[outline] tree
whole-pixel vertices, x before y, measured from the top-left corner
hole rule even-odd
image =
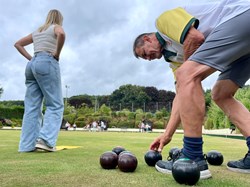
[[[145,87],[145,91],[148,96],[150,97],[150,101],[154,102],[158,102],[159,100],[159,93],[157,89],[158,88],[152,87]]]
[[[174,99],[176,94],[175,93],[171,91],[159,90],[159,102],[171,102],[172,103]]]
[[[211,89],[209,89],[204,92],[205,97],[205,101],[206,109],[208,109],[208,108],[211,104]]]
[[[85,104],[83,104],[82,107],[77,110],[78,115],[86,115],[84,116],[88,115],[92,115],[94,112],[94,108],[89,107]]]
[[[175,93],[171,91],[159,90],[159,103],[163,104],[161,105],[166,107],[165,108],[169,111],[171,111],[172,105],[174,99],[176,94]]]
[[[85,95],[79,95],[81,96],[76,96],[70,97],[68,101],[70,105],[76,107],[74,108],[79,108],[83,105],[81,104],[86,104],[87,106],[92,107],[93,105],[92,106],[91,96]]]
[[[2,87],[0,87],[0,98],[3,92],[4,91]]]
[[[102,106],[104,103],[106,106],[110,106],[110,96],[109,95],[105,95],[103,96],[98,96],[99,105]]]
[[[113,107],[115,110],[119,110],[119,107],[122,106],[122,108],[131,108],[132,106],[136,109],[142,107],[144,103],[149,101],[150,99],[150,97],[145,93],[144,88],[144,87],[128,84],[129,85],[124,85],[119,87],[119,89],[115,90],[110,96],[110,102]]]

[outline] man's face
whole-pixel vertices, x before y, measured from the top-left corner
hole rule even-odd
[[[161,50],[162,50],[160,43],[158,41],[148,37],[144,41],[144,45],[140,47],[136,48],[136,50],[135,50],[138,56],[143,59],[151,61],[152,60],[156,59],[160,59],[162,56]]]

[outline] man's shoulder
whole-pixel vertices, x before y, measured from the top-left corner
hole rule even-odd
[[[183,43],[184,41],[185,36],[187,32],[192,25],[196,28],[198,27],[199,21],[187,12],[184,8],[180,7],[173,9],[163,12],[157,19],[155,24],[156,24],[157,31],[158,30],[162,33],[178,43]]]

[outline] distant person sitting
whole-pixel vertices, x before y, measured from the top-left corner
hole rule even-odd
[[[106,127],[105,123],[103,122],[105,121],[101,121],[100,124],[101,128],[101,132],[102,130],[103,132]]]
[[[143,121],[142,121],[138,124],[139,132],[143,133],[145,130],[145,125]]]
[[[232,123],[230,123],[230,127],[231,131],[230,134],[234,133],[232,132],[236,130],[236,126]]]
[[[95,121],[93,121],[92,124],[91,131],[96,131],[98,127],[98,123]]]
[[[76,130],[77,126],[74,122],[73,126],[73,130]]]
[[[66,122],[65,126],[65,130],[69,130],[70,126],[70,123]]]

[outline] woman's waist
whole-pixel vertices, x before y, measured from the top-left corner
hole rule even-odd
[[[46,51],[38,51],[40,52],[35,52],[34,55],[34,57],[41,56],[48,56],[53,57],[53,56],[52,52]]]
[[[39,58],[40,60],[40,58],[44,59],[45,58],[49,58],[55,60],[57,63],[58,61],[59,60],[55,58],[52,52],[46,51],[41,51],[39,52],[35,52],[33,58],[34,59]]]

